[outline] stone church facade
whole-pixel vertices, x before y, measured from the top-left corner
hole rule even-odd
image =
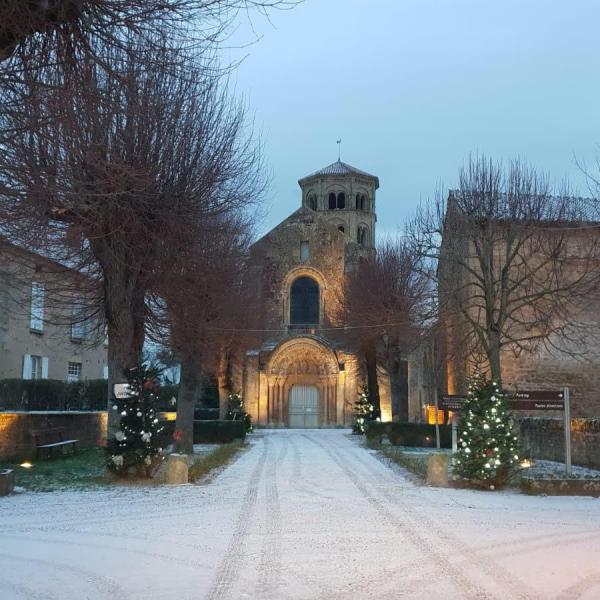
[[[347,426],[352,423],[354,403],[365,378],[359,357],[344,343],[343,324],[339,314],[346,274],[352,271],[361,259],[374,251],[376,219],[376,191],[379,186],[379,178],[339,161],[299,180],[301,191],[301,207],[253,245],[251,251],[249,278],[257,308],[256,321],[261,331],[259,343],[246,353],[242,389],[247,409],[256,424],[277,427],[324,427]],[[382,418],[390,420],[389,383],[384,375],[380,387]]]

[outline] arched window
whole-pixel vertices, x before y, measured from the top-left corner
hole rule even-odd
[[[336,194],[332,192],[329,195],[328,199],[329,209],[331,210],[336,209]]]
[[[343,192],[339,192],[337,196],[337,208],[340,209],[344,209],[345,207],[345,195]]]
[[[365,227],[361,227],[359,226],[357,230],[357,243],[362,246],[365,246],[367,243],[367,230]]]
[[[319,285],[314,279],[304,276],[297,279],[293,282],[290,292],[290,324],[295,325],[310,325],[319,323]]]
[[[368,202],[366,196],[363,194],[356,194],[356,209],[359,210],[368,210]]]
[[[316,211],[317,209],[317,199],[315,195],[311,193],[308,198],[308,204],[309,208]]]

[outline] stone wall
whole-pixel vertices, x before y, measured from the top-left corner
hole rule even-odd
[[[564,435],[563,420],[559,418],[523,418],[518,420],[521,438],[523,456],[529,457],[564,462]],[[595,468],[600,468],[600,419],[572,419],[571,430],[572,463],[577,465]]]
[[[53,411],[41,412],[22,412],[0,413],[0,458],[31,458],[35,456],[35,443],[30,431],[53,427],[64,428],[64,439],[80,439],[80,448],[87,448],[99,445],[100,440],[105,440],[107,431],[107,415],[106,411],[92,412],[57,412]]]

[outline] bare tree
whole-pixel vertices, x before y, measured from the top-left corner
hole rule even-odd
[[[5,62],[4,68],[8,71],[18,72],[24,61],[30,66],[37,65],[73,63],[84,56],[95,55],[98,44],[119,47],[128,36],[153,36],[160,31],[173,39],[178,38],[192,42],[220,39],[238,12],[254,9],[264,12],[274,8],[292,8],[297,0],[3,0],[0,3],[0,60]]]
[[[122,379],[124,371],[140,363],[147,322],[159,311],[151,299],[166,260],[173,261],[182,245],[201,233],[208,216],[222,215],[245,206],[253,182],[262,180],[259,150],[247,128],[243,107],[229,99],[227,88],[209,64],[204,68],[175,50],[151,45],[145,54],[153,53],[149,61],[144,60],[138,44],[133,49],[106,49],[105,61],[111,63],[111,69],[98,68],[93,60],[82,65],[79,78],[65,78],[59,73],[44,72],[45,85],[22,86],[21,92],[2,105],[0,120],[2,152],[0,159],[0,223],[13,239],[25,240],[30,245],[42,242],[75,267],[93,263],[101,284],[101,302],[109,336],[108,360],[111,384]]]
[[[401,421],[408,421],[408,397],[406,393],[406,357],[419,343],[427,315],[428,298],[430,298],[429,279],[420,258],[404,240],[386,240],[379,245],[375,254],[361,262],[357,270],[347,277],[344,298],[344,309],[348,326],[376,347],[390,378],[393,419]]]
[[[166,304],[166,326],[169,333],[168,343],[173,353],[180,361],[181,371],[176,426],[179,437],[178,446],[184,452],[192,452],[194,408],[202,390],[203,373],[216,373],[224,355],[229,351],[232,340],[240,342],[234,334],[237,327],[242,329],[252,302],[243,297],[243,276],[245,261],[251,230],[247,210],[227,217],[221,216],[206,226],[201,243],[190,244],[177,259],[176,266],[162,278],[163,289],[161,294]]]
[[[514,161],[507,168],[484,157],[472,158],[460,172],[458,189],[451,191],[447,201],[440,195],[434,204],[421,207],[410,228],[412,240],[422,257],[435,261],[441,321],[446,333],[448,350],[454,362],[465,364],[469,359],[499,381],[502,374],[502,351],[531,352],[543,345],[550,350],[580,356],[585,352],[586,327],[590,324],[583,309],[588,298],[598,290],[600,249],[596,223],[590,222],[590,205],[580,199],[571,198],[565,193],[553,195],[547,178],[520,161]]]

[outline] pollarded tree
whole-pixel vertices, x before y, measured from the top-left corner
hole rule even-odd
[[[392,413],[394,420],[408,421],[408,398],[406,392],[406,376],[403,359],[418,345],[428,316],[430,293],[430,281],[423,261],[403,239],[386,241],[378,246],[375,254],[361,262],[358,269],[347,276],[344,297],[344,310],[346,322],[354,335],[367,336],[377,344],[378,353],[382,358],[390,378],[392,402]]]
[[[434,260],[437,268],[433,271],[438,291],[440,321],[446,333],[448,352],[454,362],[476,361],[478,368],[486,370],[495,381],[501,381],[503,351],[532,352],[542,346],[559,353],[583,356],[590,322],[582,308],[597,291],[600,277],[600,240],[597,235],[597,223],[591,220],[596,209],[588,203],[565,194],[553,194],[547,179],[522,162],[514,161],[506,168],[483,157],[472,159],[460,172],[459,185],[446,200],[440,196],[434,204],[421,207],[410,227],[411,241],[424,260]]]
[[[108,328],[110,384],[122,380],[123,373],[140,365],[147,321],[154,316],[157,304],[149,301],[160,286],[159,275],[178,258],[175,250],[188,240],[200,238],[206,220],[244,207],[253,178],[259,177],[258,149],[246,127],[243,107],[229,99],[228,91],[212,64],[201,65],[174,49],[152,43],[144,53],[135,41],[131,53],[128,47],[105,50],[104,61],[111,69],[99,68],[94,60],[82,63],[77,78],[45,70],[43,85],[22,85],[2,103],[0,111],[0,224],[12,239],[24,240],[29,246],[43,243],[74,266],[91,265],[89,273],[97,273],[101,292],[98,299]]]
[[[184,452],[192,452],[194,407],[201,392],[203,373],[217,371],[223,355],[235,341],[236,346],[244,345],[237,331],[247,327],[247,318],[252,306],[252,299],[245,298],[243,292],[243,276],[249,237],[251,233],[251,222],[243,216],[250,210],[251,200],[260,198],[260,180],[245,179],[244,187],[250,205],[233,215],[222,215],[206,224],[201,241],[191,242],[183,249],[163,277],[161,295],[166,307],[164,327],[168,333],[168,346],[180,362],[180,381],[177,414],[178,447]]]
[[[124,39],[131,35],[142,36],[154,36],[158,31],[166,34],[171,38],[217,41],[222,35],[238,12],[254,9],[264,12],[272,8],[290,8],[297,3],[293,0],[14,0],[3,0],[0,4],[0,61],[7,62],[3,69],[17,73],[24,63],[29,66],[68,63],[73,65],[84,56],[95,56],[98,43],[112,47],[120,47]]]

